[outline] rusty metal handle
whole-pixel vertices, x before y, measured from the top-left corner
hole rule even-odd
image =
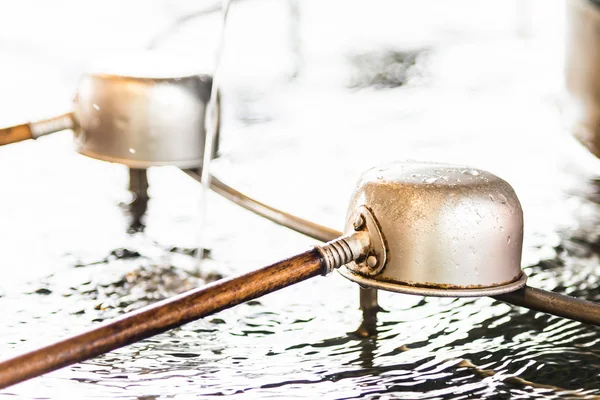
[[[326,263],[320,249],[316,248],[252,272],[236,277],[222,280],[198,289],[193,290],[152,305],[78,335],[5,361],[0,363],[0,389],[78,362],[83,361],[160,333],[236,305],[313,277],[323,273]]]
[[[507,303],[546,313],[593,325],[600,326],[600,304],[553,292],[543,290],[526,286],[516,291],[496,296],[493,298]]]
[[[273,222],[320,241],[326,242],[342,235],[342,233],[330,228],[315,223],[285,212],[265,204],[246,195],[226,184],[213,175],[210,180],[210,188],[216,193],[236,204],[258,215],[268,219]],[[200,173],[194,170],[182,170],[187,174],[194,179],[199,182],[201,181]]]
[[[30,139],[36,139],[39,137],[74,127],[74,121],[72,113],[67,113],[53,118],[37,121],[27,123],[5,128],[0,128],[0,146]]]

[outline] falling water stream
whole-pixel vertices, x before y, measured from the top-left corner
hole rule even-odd
[[[361,171],[399,159],[433,160],[468,165],[495,173],[512,184],[522,202],[525,218],[523,265],[532,286],[600,302],[600,163],[573,140],[564,120],[568,102],[561,87],[560,31],[550,3],[530,11],[552,26],[543,34],[524,40],[501,21],[511,21],[512,2],[363,2],[301,1],[297,9],[303,16],[291,48],[287,40],[289,10],[282,0],[247,0],[233,3],[228,19],[228,52],[237,56],[223,59],[214,87],[222,90],[222,117],[227,123],[220,142],[220,157],[210,165],[211,172],[231,185],[267,203],[341,231],[348,201]],[[355,285],[334,274],[305,282],[107,354],[0,391],[0,399],[182,399],[205,398],[260,399],[276,398],[331,399],[534,399],[538,398],[595,399],[600,397],[600,328],[506,305],[489,298],[471,299],[432,298],[379,292],[383,312],[364,322]],[[198,184],[176,168],[150,168],[145,230],[131,230],[122,205],[128,202],[127,168],[75,155],[68,132],[0,149],[0,312],[0,358],[4,358],[57,340],[151,303],[220,278],[248,271],[307,249],[314,241],[268,222],[208,192],[203,195]],[[0,49],[14,72],[0,78],[5,87],[16,80],[29,81],[48,69],[48,63],[32,61],[1,42]],[[196,275],[197,259],[198,203],[206,195],[211,203],[202,225],[211,241],[211,261]],[[86,19],[86,31],[107,34],[105,22],[120,15]],[[140,9],[148,18],[161,13],[145,1]],[[18,100],[0,96],[5,111]],[[124,37],[116,26],[113,44],[118,46]],[[199,35],[190,35],[195,51]],[[47,36],[60,34],[48,28]]]
[[[204,152],[201,176],[201,193],[200,210],[198,250],[197,254],[199,266],[201,264],[204,253],[205,246],[203,242],[207,208],[208,208],[208,193],[210,189],[211,173],[211,161],[212,161],[218,133],[220,127],[219,108],[219,82],[220,74],[219,70],[225,49],[227,21],[231,0],[222,0],[221,6],[222,24],[221,31],[214,70],[209,101],[207,105],[205,120],[205,135]]]

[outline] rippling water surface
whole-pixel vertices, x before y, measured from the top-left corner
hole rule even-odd
[[[372,166],[406,158],[470,164],[493,172],[513,184],[525,208],[526,233],[523,264],[534,286],[600,302],[600,245],[600,164],[570,138],[566,125],[568,104],[562,89],[562,9],[558,4],[458,1],[348,3],[262,1],[247,0],[232,7],[223,91],[224,107],[221,155],[214,168],[220,178],[265,202],[340,229],[349,197],[360,173]],[[317,278],[94,359],[1,391],[0,397],[178,399],[201,397],[346,399],[355,398],[592,398],[600,395],[600,329],[579,323],[514,307],[488,299],[444,299],[380,293],[383,311],[375,321],[365,321],[358,307],[358,287],[335,274],[328,278]],[[199,185],[174,167],[149,170],[150,198],[142,232],[131,233],[126,168],[74,155],[68,131],[36,141],[0,148],[0,308],[2,312],[0,354],[3,358],[61,338],[128,311],[219,278],[247,271],[308,248],[314,241],[274,225],[211,195],[205,236],[212,253],[198,274],[191,249],[196,244]],[[81,60],[36,59],[44,54],[17,50],[61,39],[61,31],[48,30],[48,38],[14,38],[15,46],[0,42],[0,51],[11,59],[11,75],[2,76],[3,122],[61,105],[59,93],[71,91]],[[79,10],[91,33],[58,50],[99,48],[92,35],[109,20],[117,24],[102,46],[138,47],[136,40],[120,41],[128,15],[106,12],[94,19]],[[197,42],[208,43],[216,15],[185,24],[163,45],[198,55]],[[151,26],[141,32],[157,32],[164,11],[157,5],[142,14]],[[33,100],[20,103],[6,93],[28,90]],[[166,18],[187,10],[184,4],[173,3]],[[30,70],[36,71],[34,88],[25,84]]]

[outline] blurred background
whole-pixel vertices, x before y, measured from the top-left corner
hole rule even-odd
[[[212,165],[218,177],[262,201],[336,229],[342,229],[348,200],[360,173],[373,166],[408,159],[467,164],[493,172],[513,185],[524,207],[526,230],[523,263],[533,286],[599,301],[598,161],[574,137],[570,117],[575,103],[564,89],[567,7],[564,1],[390,1],[236,0],[232,4],[226,28],[224,55],[221,65],[222,117],[220,156]],[[5,390],[0,396],[47,398],[81,397],[146,399],[231,396],[238,398],[496,398],[579,397],[600,395],[600,331],[594,327],[500,304],[490,299],[441,299],[381,293],[381,304],[388,312],[380,315],[377,340],[350,335],[361,323],[356,286],[338,276],[305,283],[90,361]],[[3,312],[0,347],[2,357],[47,343],[103,320],[223,276],[243,272],[307,248],[313,241],[259,218],[213,195],[208,198],[205,237],[211,255],[198,274],[192,253],[197,243],[200,185],[174,167],[149,169],[150,198],[142,232],[131,232],[127,167],[90,159],[75,153],[69,131],[0,148],[0,308]],[[96,62],[146,52],[182,59],[204,73],[213,74],[221,24],[220,2],[198,1],[24,1],[0,4],[0,126],[69,112],[77,81]]]

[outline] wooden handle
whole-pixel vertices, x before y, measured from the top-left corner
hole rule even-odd
[[[222,280],[146,307],[81,334],[16,357],[0,363],[0,389],[66,366],[83,361],[182,325],[195,320],[321,274],[325,261],[318,249],[314,249],[252,272],[236,277]]]
[[[2,128],[0,130],[0,146],[3,145],[14,143],[22,141],[29,139],[32,139],[32,132],[30,128],[29,124],[21,124],[23,125],[12,126],[14,127]]]

